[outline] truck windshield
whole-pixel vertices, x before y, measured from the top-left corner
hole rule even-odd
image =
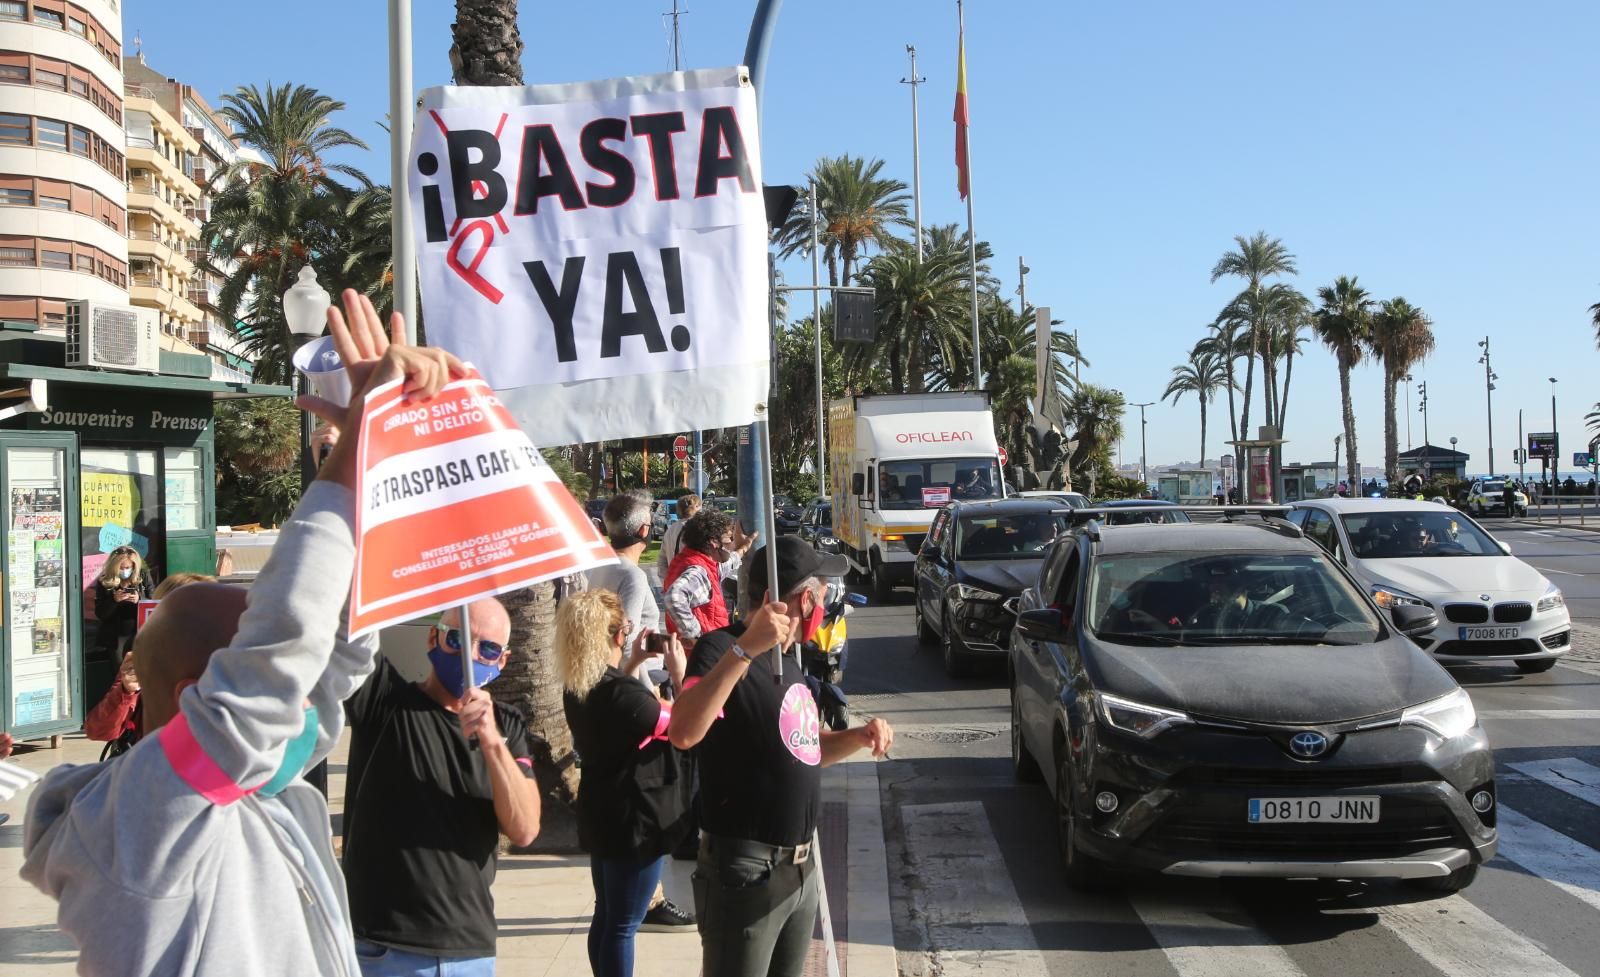
[[[907,510],[940,507],[953,500],[979,500],[999,498],[997,465],[995,459],[977,457],[882,462],[879,466],[878,507],[885,510]]]

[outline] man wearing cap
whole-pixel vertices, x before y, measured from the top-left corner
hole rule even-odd
[[[679,749],[696,748],[700,774],[702,839],[694,883],[704,977],[796,977],[802,972],[815,922],[819,895],[812,844],[820,810],[820,769],[865,748],[880,758],[892,747],[893,731],[883,719],[839,732],[824,730],[798,660],[798,647],[820,627],[824,614],[825,577],[842,576],[848,567],[843,557],[818,553],[796,536],[777,540],[778,587],[769,589],[766,546],[750,556],[749,588],[760,599],[748,620],[702,636],[690,656],[683,690],[674,705],[669,727],[670,741]],[[772,650],[782,648],[781,679]]]

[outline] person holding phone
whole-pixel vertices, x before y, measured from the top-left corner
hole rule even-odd
[[[590,856],[595,905],[588,936],[588,956],[594,977],[632,977],[635,937],[651,911],[651,893],[659,888],[665,856],[691,831],[690,791],[692,774],[687,758],[665,741],[671,707],[631,678],[623,668],[629,622],[615,593],[592,589],[561,602],[557,613],[555,649],[565,691],[563,708],[583,764],[583,779],[577,802],[579,841]],[[667,644],[666,664],[675,684],[681,684],[686,661],[681,646],[674,639]]]
[[[655,601],[648,577],[639,564],[650,538],[653,500],[647,492],[637,489],[621,493],[610,499],[602,515],[604,530],[620,562],[588,571],[588,583],[591,588],[611,591],[620,598],[625,618],[630,624],[625,647],[633,648],[642,634],[659,630],[660,611]],[[659,688],[665,681],[664,663],[658,650],[642,664],[638,678]]]
[[[134,547],[125,545],[113,549],[107,558],[95,583],[94,598],[95,613],[98,622],[97,647],[113,660],[120,660],[124,646],[131,643],[136,626],[138,602],[151,596],[152,585],[142,559]]]

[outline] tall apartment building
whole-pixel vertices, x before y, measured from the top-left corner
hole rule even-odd
[[[117,305],[128,305],[130,286],[120,0],[0,0],[0,319],[35,322],[45,331],[64,331],[66,301],[82,299]]]
[[[232,141],[230,128],[193,87],[161,74],[137,55],[125,62],[126,120],[130,182],[130,257],[134,278],[133,299],[136,304],[152,303],[161,310],[164,331],[187,342],[212,357],[216,379],[242,379],[251,366],[243,357],[235,324],[223,321],[216,307],[222,279],[205,271],[204,246],[198,231],[210,215],[210,190],[217,177],[239,158],[240,150]]]

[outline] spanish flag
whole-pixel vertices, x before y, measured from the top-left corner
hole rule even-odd
[[[958,173],[958,191],[961,198],[966,199],[970,191],[970,167],[968,155],[968,129],[970,124],[968,111],[966,74],[964,50],[964,23],[958,37],[958,57],[957,80],[953,118],[956,125],[956,141],[955,154]]]

